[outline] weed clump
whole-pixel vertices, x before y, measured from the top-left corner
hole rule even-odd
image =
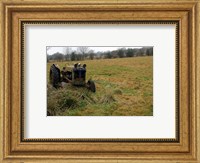
[[[52,116],[63,115],[64,112],[77,109],[80,108],[84,108],[86,105],[91,104],[95,104],[97,100],[91,95],[94,93],[90,93],[87,89],[83,88],[79,88],[71,87],[70,86],[65,88],[59,89],[48,89],[47,92],[47,114],[48,116]]]
[[[116,89],[112,92],[115,94],[122,95],[122,90],[120,89]]]
[[[78,102],[76,92],[73,92],[65,89],[55,90],[50,90],[48,89],[47,95],[48,93],[47,104],[48,108],[47,109],[47,113],[50,115],[59,115],[59,114],[67,109],[72,109],[78,106]]]
[[[107,104],[115,101],[115,99],[112,92],[108,92],[100,99],[100,103],[105,104]]]

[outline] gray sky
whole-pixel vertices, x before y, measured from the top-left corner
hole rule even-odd
[[[135,46],[129,47],[89,47],[89,46],[87,47],[91,50],[94,50],[95,52],[102,51],[102,52],[110,50],[110,51],[119,49],[120,48],[143,48],[141,47],[133,47]],[[57,52],[63,53],[65,52],[65,48],[67,47],[55,47],[51,46],[49,50],[48,48],[47,54],[51,55]],[[69,47],[73,50],[75,50],[78,48],[76,47]]]

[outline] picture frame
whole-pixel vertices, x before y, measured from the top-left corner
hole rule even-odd
[[[0,156],[2,162],[94,162],[165,162],[169,161],[174,162],[200,162],[200,128],[199,91],[200,79],[199,64],[200,60],[199,53],[200,48],[198,47],[200,37],[199,30],[200,4],[198,0],[173,1],[169,0],[165,1],[159,0],[150,1],[146,0],[126,1],[116,1],[112,0],[106,1],[84,1],[76,0],[72,2],[68,0],[58,1],[60,2],[42,0],[40,1],[18,1],[20,0],[8,1],[1,1],[1,33],[3,37],[0,42],[1,50],[1,58],[0,63],[2,71],[0,71],[1,81],[1,99],[0,103],[1,109],[0,113],[1,121],[0,125],[1,131],[0,142],[1,140],[1,151]],[[65,21],[80,22],[96,22],[112,21],[114,22],[137,21],[142,23],[147,22],[160,22],[173,21],[178,22],[179,26],[178,35],[178,74],[179,83],[178,100],[179,109],[177,114],[178,118],[177,125],[178,129],[177,138],[171,141],[155,139],[151,141],[144,139],[131,140],[125,141],[121,139],[102,140],[102,139],[93,140],[89,139],[68,140],[62,139],[40,139],[34,140],[24,139],[23,126],[23,112],[24,114],[23,105],[23,60],[22,23],[25,21],[48,21],[49,23]]]

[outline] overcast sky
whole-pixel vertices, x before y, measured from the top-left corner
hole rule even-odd
[[[120,48],[143,48],[141,47],[137,47],[131,46],[133,47],[87,47],[91,50],[95,50],[93,51],[96,52],[101,51],[102,52],[110,50],[110,51],[119,49]],[[50,49],[47,50],[47,54],[51,55],[58,52],[60,53],[64,53],[65,52],[65,48],[67,47],[55,47],[51,46]],[[77,50],[77,47],[69,47],[73,50]]]

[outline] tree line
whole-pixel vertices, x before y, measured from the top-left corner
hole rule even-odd
[[[148,56],[153,56],[153,47],[134,48],[120,48],[116,50],[113,50],[101,52],[102,51],[96,52],[88,47],[78,47],[77,50],[71,50],[73,49],[69,47],[65,47],[64,49],[64,53],[62,53],[58,52],[51,55],[47,54],[47,60],[48,62],[53,61],[78,61],[88,59],[92,60],[95,59],[105,59],[120,58],[129,57]],[[49,50],[48,48],[47,50]]]

